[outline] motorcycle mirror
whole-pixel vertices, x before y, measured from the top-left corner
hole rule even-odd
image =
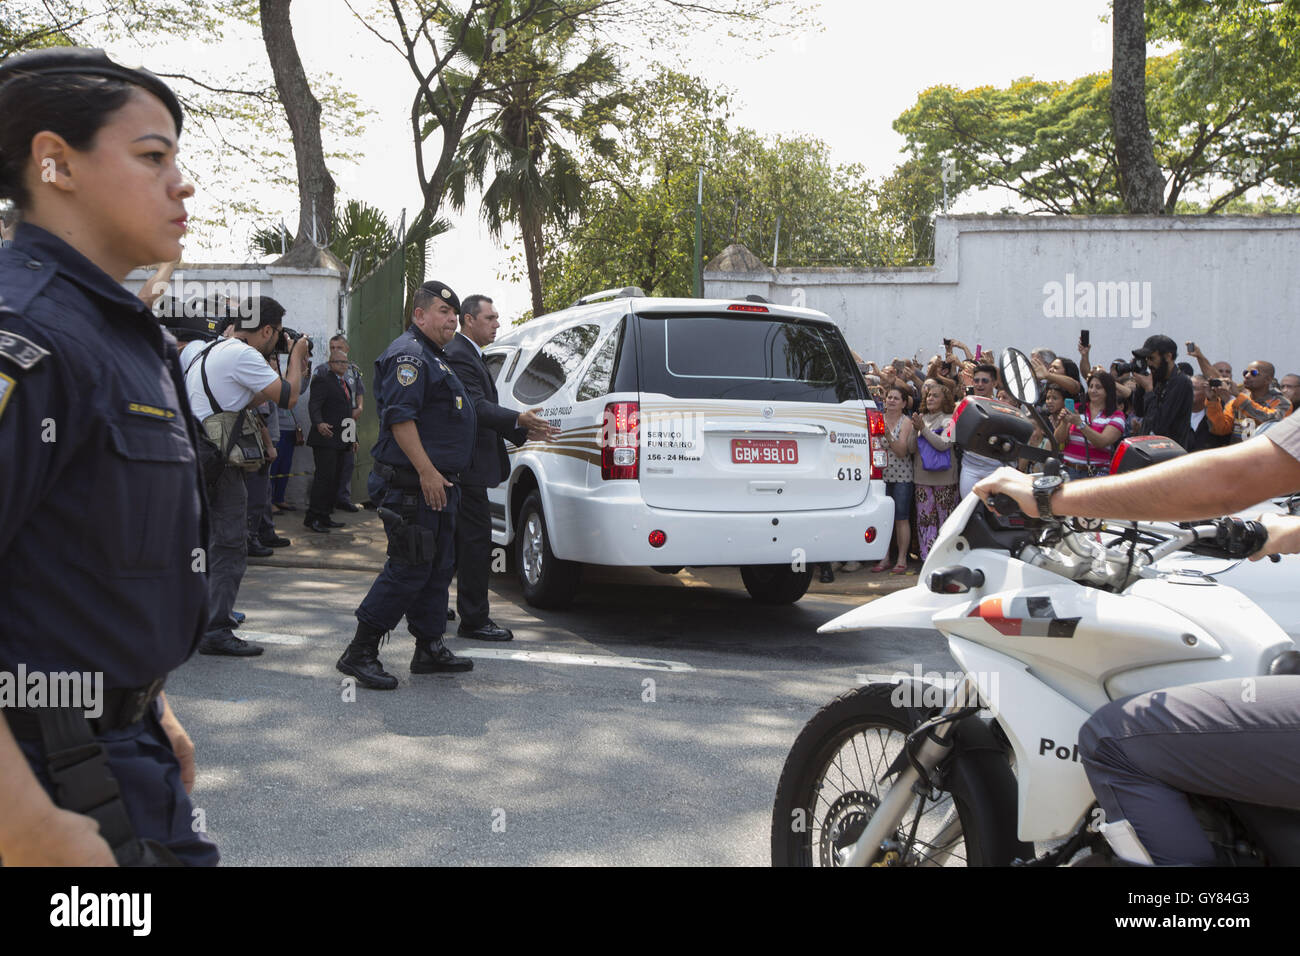
[[[1003,350],[999,360],[1000,373],[1007,391],[1021,404],[1032,406],[1036,405],[1040,396],[1039,383],[1034,375],[1032,365],[1028,357],[1022,352],[1012,347]]]

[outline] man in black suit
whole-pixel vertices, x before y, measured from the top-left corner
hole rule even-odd
[[[482,359],[482,348],[494,341],[500,320],[490,298],[472,294],[463,301],[459,330],[445,350],[448,359],[474,405],[478,424],[473,457],[469,467],[461,471],[461,496],[456,525],[457,587],[457,610],[460,620],[457,637],[508,642],[514,637],[510,630],[496,625],[489,617],[488,578],[491,564],[492,528],[487,488],[495,487],[509,475],[510,465],[503,438],[521,446],[525,441],[553,439],[560,431],[538,416],[539,409],[520,413],[499,405],[497,389]]]
[[[350,422],[355,402],[346,380],[348,361],[346,353],[339,349],[331,350],[327,370],[312,377],[309,402],[311,428],[306,442],[314,451],[315,471],[304,525],[310,530],[326,534],[331,528],[344,526],[329,517],[336,500],[339,476],[345,450],[351,447],[351,443],[345,440],[346,424]]]

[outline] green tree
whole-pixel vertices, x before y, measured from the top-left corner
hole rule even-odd
[[[807,6],[794,0],[471,0],[457,5],[447,0],[370,0],[368,11],[352,10],[364,26],[387,44],[409,65],[415,84],[409,112],[417,180],[423,204],[411,223],[410,236],[421,241],[444,201],[459,162],[461,141],[470,129],[482,99],[511,74],[497,64],[531,49],[535,24],[549,22],[559,29],[571,25],[577,34],[591,40],[605,39],[643,59],[646,46],[669,54],[674,43],[709,28],[721,28],[740,41],[749,35],[763,40],[805,18]]]
[[[1112,0],[1112,63],[1110,93],[1110,118],[1115,142],[1119,185],[1126,212],[1154,214],[1163,211],[1164,177],[1154,155],[1148,111],[1146,80],[1146,0]]]
[[[1181,43],[1175,52],[1146,60],[1146,101],[1156,161],[1164,172],[1163,211],[1174,212],[1185,199],[1210,212],[1218,212],[1250,189],[1266,186],[1283,192],[1282,201],[1300,187],[1300,113],[1300,18],[1293,3],[1266,5],[1241,0],[1191,4],[1180,2],[1148,5],[1148,39]],[[1112,213],[1126,209],[1110,113],[1110,75],[1094,74],[1066,82],[1018,79],[1005,88],[986,86],[966,91],[942,85],[923,92],[914,106],[895,120],[894,128],[906,137],[912,156],[936,165],[949,158],[954,165],[957,189],[1006,187],[1036,210],[1060,213]]]
[[[749,129],[730,129],[730,97],[697,79],[669,70],[631,88],[632,104],[619,148],[612,157],[583,156],[583,169],[592,186],[584,215],[572,226],[552,225],[548,239],[549,256],[543,266],[545,310],[560,308],[596,289],[634,285],[655,296],[692,296],[694,260],[694,218],[699,170],[704,169],[704,255],[707,260],[732,243],[740,243],[765,260],[773,253],[780,217],[779,263],[787,266],[908,264],[928,254],[924,235],[908,235],[917,220],[930,216],[938,200],[900,178],[898,195],[887,202],[858,165],[834,165],[824,143],[809,137],[764,138]]]
[[[124,62],[140,62],[170,83],[186,113],[186,145],[181,159],[199,189],[201,200],[190,224],[194,235],[211,236],[243,217],[267,215],[249,195],[246,183],[257,182],[296,190],[290,131],[265,59],[256,61],[250,69],[229,60],[231,45],[221,46],[223,40],[260,40],[259,0],[0,0],[0,57],[52,45],[98,46]],[[336,163],[355,159],[354,138],[361,133],[365,114],[354,97],[328,76],[313,76],[310,83],[320,102],[323,125],[330,131],[333,149],[325,156]],[[177,44],[201,39],[210,54],[180,60]],[[249,42],[239,49],[260,49],[262,44]]]
[[[496,62],[491,85],[478,100],[487,113],[472,125],[461,143],[449,182],[449,197],[454,210],[463,210],[470,185],[483,190],[480,211],[492,235],[499,239],[507,223],[516,225],[521,235],[534,312],[542,311],[541,261],[544,257],[544,227],[550,223],[565,226],[583,207],[587,184],[567,143],[576,141],[596,156],[610,157],[616,147],[608,132],[627,96],[617,89],[620,72],[609,51],[596,45],[576,55],[572,51],[577,44],[575,24],[550,11],[527,23],[528,37]]]
[[[354,280],[365,276],[395,251],[402,238],[397,227],[379,209],[354,199],[347,201],[341,210],[335,210],[332,217],[333,233],[326,238],[325,247],[348,269],[356,256]],[[261,227],[254,232],[250,244],[250,251],[255,257],[282,256],[293,243],[294,235],[282,225]],[[405,249],[405,272],[408,291],[423,282],[427,258],[427,246],[423,243],[407,241]],[[451,228],[444,219],[433,223],[433,235],[440,235]]]

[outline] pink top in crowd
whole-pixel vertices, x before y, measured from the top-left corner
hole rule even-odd
[[[1071,425],[1064,453],[1065,462],[1071,466],[1108,468],[1118,442],[1102,449],[1092,445],[1086,439],[1078,426]],[[1118,410],[1113,414],[1092,419],[1090,407],[1085,405],[1081,413],[1085,423],[1090,424],[1095,431],[1102,432],[1107,426],[1114,425],[1122,437],[1125,427],[1125,419],[1123,413]]]

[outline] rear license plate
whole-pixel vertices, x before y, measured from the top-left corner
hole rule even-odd
[[[798,448],[796,440],[773,440],[731,439],[732,463],[747,464],[798,464]]]

